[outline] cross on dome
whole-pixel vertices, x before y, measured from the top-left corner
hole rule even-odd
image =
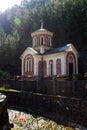
[[[43,19],[41,19],[41,29],[43,29],[43,23],[44,23]]]

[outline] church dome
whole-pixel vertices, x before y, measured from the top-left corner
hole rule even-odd
[[[51,36],[53,36],[53,33],[43,28],[41,28],[31,33],[31,35],[32,37],[39,34],[47,34]]]
[[[32,47],[37,50],[41,53],[43,53],[47,50],[52,48],[52,41],[53,33],[43,28],[43,21],[41,21],[41,28],[31,33],[32,39]]]
[[[43,28],[43,20],[41,20],[41,28],[31,33],[31,35],[32,37],[39,34],[47,34],[51,36],[53,36],[53,33],[49,31],[48,30]]]

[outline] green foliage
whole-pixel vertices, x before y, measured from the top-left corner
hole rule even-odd
[[[12,89],[11,88],[9,85],[2,85],[4,86],[0,86],[0,91],[11,91],[16,92],[16,90]]]
[[[9,85],[2,85],[4,86],[0,86],[0,90],[9,90],[10,89]]]
[[[6,36],[6,35],[2,27],[0,25],[0,46],[5,42]]]
[[[10,78],[10,74],[7,72],[0,70],[0,78]]]
[[[87,47],[87,20],[87,1],[85,0],[22,0],[21,5],[19,6],[15,6],[5,12],[0,14],[0,62],[0,68],[11,73],[13,75],[20,75],[20,67],[21,62],[19,58],[22,53],[27,46],[31,46],[32,42],[31,36],[31,32],[36,30],[41,27],[40,26],[40,20],[43,19],[44,21],[44,28],[45,28],[53,32],[54,32],[53,43],[54,47],[57,47],[65,45],[67,43],[73,43],[77,49],[80,53],[81,57],[80,56],[80,61],[82,61],[80,65],[80,72],[85,72],[87,67],[87,62],[84,57],[86,57],[86,54],[82,54]]]

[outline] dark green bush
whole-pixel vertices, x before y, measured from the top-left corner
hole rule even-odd
[[[0,78],[10,78],[10,74],[9,73],[2,70],[0,70]]]

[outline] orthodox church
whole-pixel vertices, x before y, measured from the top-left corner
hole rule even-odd
[[[22,76],[29,78],[39,77],[43,77],[43,78],[47,77],[51,77],[58,76],[56,77],[68,76],[78,74],[78,53],[76,49],[73,44],[68,44],[64,46],[56,48],[53,48],[52,40],[53,34],[53,32],[51,32],[43,28],[43,20],[41,23],[41,28],[31,33],[32,41],[32,47],[27,47],[21,56],[21,61],[22,61],[21,65],[22,71]]]

